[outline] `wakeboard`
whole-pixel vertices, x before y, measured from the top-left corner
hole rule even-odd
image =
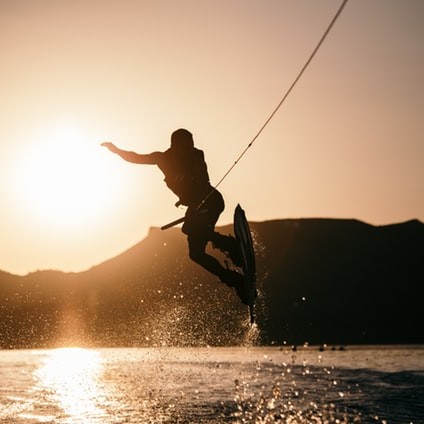
[[[238,203],[234,213],[234,233],[239,246],[241,259],[241,266],[246,289],[249,309],[250,319],[252,325],[255,321],[254,307],[256,296],[256,265],[255,256],[252,237],[247,219],[244,211]]]

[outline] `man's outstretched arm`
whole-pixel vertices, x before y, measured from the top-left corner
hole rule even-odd
[[[130,151],[126,151],[119,148],[110,142],[104,142],[100,145],[109,149],[113,153],[117,154],[123,159],[129,162],[139,164],[157,164],[160,159],[161,152],[155,152],[148,154],[140,154]]]

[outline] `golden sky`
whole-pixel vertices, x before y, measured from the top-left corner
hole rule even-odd
[[[173,206],[177,198],[166,189],[161,172],[154,167],[128,164],[99,145],[109,139],[120,147],[142,153],[168,148],[170,132],[183,126],[193,132],[197,146],[205,152],[212,184],[220,179],[263,124],[299,72],[339,6],[340,0],[277,0],[0,0],[0,50],[1,54],[0,103],[0,270],[21,274],[40,269],[81,271],[119,254],[144,238],[150,226],[160,226],[185,214]],[[350,0],[324,45],[284,105],[239,164],[219,187],[228,205],[218,224],[230,223],[234,207],[240,202],[251,220],[310,217],[355,218],[377,225],[406,221],[413,218],[424,220],[424,82],[424,2],[420,0]]]

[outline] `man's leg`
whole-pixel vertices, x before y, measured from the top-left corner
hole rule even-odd
[[[237,272],[224,268],[218,260],[206,253],[206,244],[213,239],[215,234],[222,235],[214,232],[214,227],[220,214],[224,208],[223,198],[219,192],[215,191],[210,197],[205,207],[205,211],[192,211],[190,207],[186,214],[186,218],[182,230],[188,236],[189,254],[190,259],[197,263],[211,273],[215,275],[225,284],[230,287],[234,287],[238,296],[244,304],[249,304],[245,293],[243,276]]]
[[[234,271],[224,268],[217,259],[207,254],[205,251],[207,240],[189,237],[188,239],[189,243],[189,255],[191,259],[216,276],[225,284],[229,287],[235,288],[237,294],[244,304],[249,304],[249,300],[244,286],[244,281],[242,275]]]
[[[189,257],[208,271],[219,277],[222,282],[231,287],[235,287],[243,282],[242,276],[238,273],[224,268],[218,260],[205,252],[208,240],[188,236],[189,252]]]

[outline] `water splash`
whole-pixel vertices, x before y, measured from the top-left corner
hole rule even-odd
[[[234,398],[237,408],[233,415],[237,420],[237,424],[248,423],[265,424],[269,423],[294,424],[328,424],[333,423],[342,424],[363,422],[360,413],[350,410],[343,405],[344,398],[351,395],[352,388],[337,379],[333,374],[331,369],[320,366],[322,358],[319,354],[315,359],[316,365],[311,365],[308,358],[286,349],[284,360],[279,354],[277,361],[265,354],[261,360],[257,360],[254,372],[249,368],[246,373],[240,373],[238,378],[234,380]]]
[[[245,329],[244,338],[242,344],[242,346],[247,347],[251,347],[259,345],[261,337],[261,334],[259,326],[256,323],[250,324],[250,318],[246,318],[245,322],[244,323]]]

